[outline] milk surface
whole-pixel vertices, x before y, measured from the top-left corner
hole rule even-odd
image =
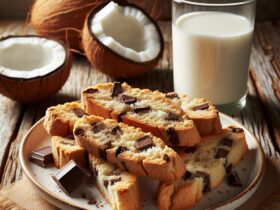
[[[219,12],[193,12],[179,17],[173,25],[173,50],[174,84],[175,91],[180,94],[187,94],[190,98],[199,97],[204,97],[210,100],[216,105],[226,104],[236,102],[246,94],[249,61],[250,55],[251,43],[253,32],[253,28],[248,19],[241,16],[229,13]]]

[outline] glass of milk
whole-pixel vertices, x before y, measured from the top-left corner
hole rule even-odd
[[[246,99],[248,72],[254,25],[256,0],[250,0],[173,0],[172,19],[173,53],[173,67],[174,89],[179,95],[186,94],[191,98],[200,97],[207,98],[221,110],[227,113],[235,113],[243,108],[246,104]]]

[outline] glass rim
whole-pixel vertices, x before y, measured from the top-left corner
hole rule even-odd
[[[173,0],[173,2],[182,3],[184,3],[197,6],[209,6],[207,7],[216,6],[223,6],[221,7],[230,6],[239,6],[248,4],[256,2],[256,0],[243,0],[239,2],[220,3],[210,3],[212,2],[207,3],[197,2],[194,0]]]

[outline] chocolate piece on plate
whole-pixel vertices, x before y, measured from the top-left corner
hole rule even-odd
[[[202,110],[207,110],[209,107],[209,103],[203,103],[205,104],[201,104],[196,106],[192,108],[193,111]]]
[[[132,110],[136,113],[138,113],[143,112],[151,110],[150,106],[144,106],[140,107],[137,107]]]
[[[166,120],[171,121],[179,121],[180,118],[179,115],[178,115],[175,113],[173,113],[169,112],[166,118]]]
[[[237,172],[235,171],[231,172],[228,176],[228,180],[227,178],[228,184],[229,186],[238,187],[242,187],[242,184]]]
[[[154,144],[151,137],[149,136],[146,136],[142,137],[137,140],[136,140],[135,144],[135,148],[139,150],[144,150],[154,146]]]
[[[73,113],[78,117],[80,118],[84,116],[84,115],[88,115],[84,112],[85,111],[79,108],[75,108],[71,110],[73,111]]]
[[[112,92],[111,96],[113,97],[118,96],[121,92],[122,94],[123,90],[122,86],[120,82],[114,82],[112,90]]]
[[[130,96],[126,95],[122,94],[124,95],[121,95],[120,99],[122,103],[129,104],[133,104],[137,102],[137,98],[135,97]]]
[[[54,163],[53,155],[52,152],[52,148],[49,146],[47,146],[35,151],[34,150],[30,156],[30,161],[37,165],[42,166],[40,167],[45,167],[50,165]]]
[[[92,176],[80,166],[73,160],[72,160],[69,162],[54,175],[52,175],[52,177],[54,180],[66,194],[70,194],[77,188],[82,184],[82,182],[90,178]]]

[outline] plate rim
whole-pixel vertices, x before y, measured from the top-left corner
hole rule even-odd
[[[216,209],[221,207],[225,207],[227,205],[232,203],[246,195],[248,193],[256,187],[261,181],[263,177],[265,170],[266,164],[264,151],[260,143],[252,132],[251,132],[243,125],[231,117],[223,113],[219,112],[220,117],[227,119],[225,120],[234,121],[240,127],[246,131],[252,138],[256,142],[257,148],[260,153],[261,157],[261,166],[253,180],[250,183],[245,189],[236,195],[232,197],[226,201],[214,206],[215,207],[208,208],[208,210],[212,209]],[[32,175],[28,169],[27,165],[25,163],[25,158],[23,153],[23,149],[26,143],[27,138],[34,129],[36,127],[43,121],[45,117],[43,117],[35,123],[27,132],[23,137],[22,140],[20,144],[19,153],[19,157],[20,163],[24,173],[31,182],[38,188],[45,193],[46,193],[53,198],[54,198],[66,204],[79,209],[81,208],[74,203],[76,202],[70,202],[63,198],[57,198],[56,194],[53,193],[39,183]]]

